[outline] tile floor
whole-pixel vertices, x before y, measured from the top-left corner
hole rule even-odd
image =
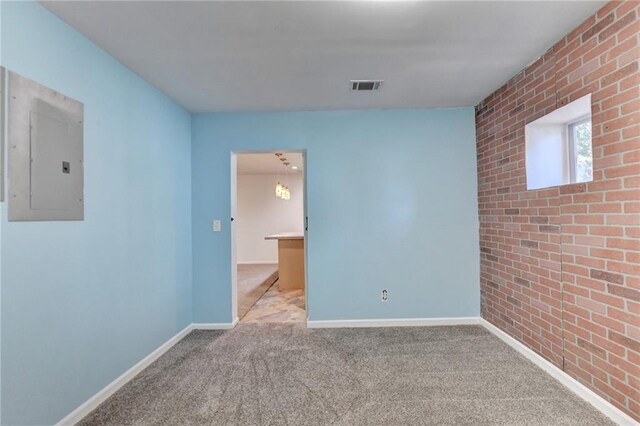
[[[249,311],[240,321],[242,323],[289,323],[302,322],[306,321],[305,298],[304,290],[282,291],[279,290],[277,280],[276,282]]]
[[[269,289],[278,278],[278,264],[239,264],[237,267],[237,287],[238,315],[242,319],[255,304]]]

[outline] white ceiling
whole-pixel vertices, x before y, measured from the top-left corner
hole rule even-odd
[[[42,4],[118,59],[192,112],[474,106],[603,5],[604,1],[485,2],[385,1],[258,1],[205,2],[169,1],[162,2],[56,1]],[[349,79],[384,79],[384,87],[380,93],[349,92]]]
[[[304,162],[302,153],[282,152],[282,158],[286,158],[286,161],[290,163],[289,166],[284,166],[282,161],[273,153],[245,153],[237,155],[237,173],[241,175],[251,175],[282,174],[280,175],[299,173],[303,171]],[[297,170],[292,168],[297,166]]]

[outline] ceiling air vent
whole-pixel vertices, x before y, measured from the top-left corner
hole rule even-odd
[[[350,86],[352,91],[377,91],[381,90],[383,82],[382,80],[350,80]]]

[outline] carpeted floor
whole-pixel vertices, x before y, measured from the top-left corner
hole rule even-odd
[[[269,289],[278,278],[278,264],[237,264],[237,287],[238,317],[242,319],[253,306]]]
[[[478,425],[609,425],[608,419],[480,326],[343,329],[307,329],[301,324],[241,324],[231,331],[194,331],[82,421],[82,425]]]

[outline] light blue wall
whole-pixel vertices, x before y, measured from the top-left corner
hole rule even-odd
[[[311,320],[456,317],[479,316],[480,304],[475,129],[473,108],[455,109],[213,114],[194,115],[192,135],[194,322],[231,322],[230,205],[230,152],[246,150],[307,149],[307,172],[309,229],[308,240],[308,312]],[[222,233],[211,233],[212,219],[223,219]],[[380,293],[383,288],[389,290],[389,301],[381,304]]]
[[[6,203],[2,204],[1,320],[2,328],[2,424],[49,424],[59,420],[191,322],[191,279],[190,114],[36,3],[10,3],[2,2],[2,65],[83,102],[85,107],[85,220],[81,222],[55,222],[7,223]]]
[[[0,210],[0,247],[2,424],[50,424],[60,419],[191,322],[231,322],[230,247],[230,152],[244,150],[305,149],[308,155],[309,273],[309,315],[312,320],[476,316],[480,315],[474,109],[307,112],[247,114],[206,114],[193,117],[36,3],[2,3],[1,64],[85,103],[85,222],[8,223],[5,203]],[[223,232],[211,233],[211,219],[223,219]],[[381,288],[389,289],[389,302],[379,300]]]

